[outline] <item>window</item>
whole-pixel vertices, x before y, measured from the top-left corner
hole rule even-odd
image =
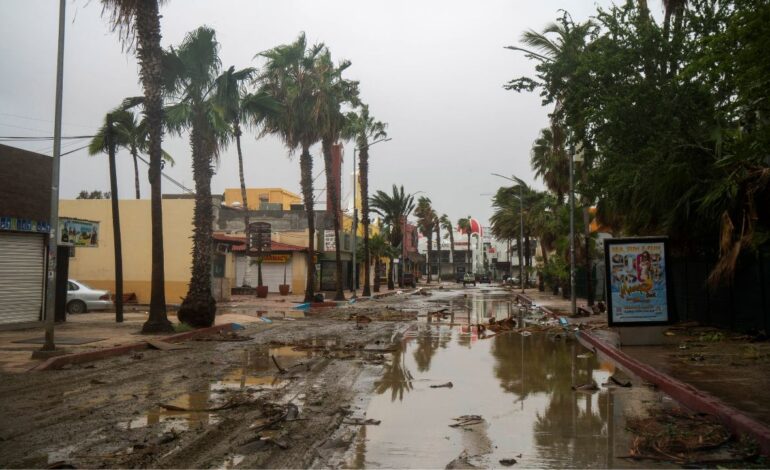
[[[69,281],[68,282],[68,291],[75,291],[79,290],[79,287],[75,284]]]

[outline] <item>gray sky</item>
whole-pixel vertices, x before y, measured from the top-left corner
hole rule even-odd
[[[169,0],[162,10],[163,47],[179,44],[187,32],[203,24],[216,28],[223,67],[261,66],[252,56],[261,51],[294,40],[300,31],[306,31],[309,41],[326,43],[335,58],[353,61],[347,77],[359,80],[363,98],[376,118],[388,123],[391,140],[371,147],[370,190],[389,189],[393,183],[403,184],[408,192],[425,191],[439,213],[447,213],[452,220],[471,214],[485,223],[491,213],[489,195],[505,182],[489,173],[515,174],[532,183],[528,152],[539,130],[547,124],[547,111],[536,94],[520,94],[503,90],[502,85],[511,78],[533,73],[535,64],[503,46],[516,43],[524,29],[540,29],[556,18],[559,9],[568,9],[576,20],[584,19],[611,0],[471,1],[396,0],[382,1],[340,0],[317,1]],[[0,135],[53,135],[53,128],[58,2],[51,0],[1,0],[0,13]],[[63,126],[64,135],[93,134],[107,112],[125,97],[141,94],[135,56],[123,52],[116,34],[111,32],[98,0],[67,0]],[[252,132],[243,138],[247,187],[281,187],[299,193],[299,164],[275,138],[256,139]],[[106,157],[88,157],[85,149],[62,158],[61,198],[74,198],[81,189],[109,189]],[[166,173],[193,188],[187,134],[181,138],[166,136],[163,146],[178,162]],[[211,187],[215,194],[239,185],[235,146],[224,151]],[[133,198],[133,168],[126,152],[119,157],[119,190],[121,198]],[[53,144],[37,142],[17,145],[49,155]],[[145,168],[140,167],[142,197],[150,197]],[[352,145],[346,144],[345,175],[352,172]],[[85,145],[87,141],[64,141],[63,152]],[[163,193],[181,192],[164,179]],[[314,159],[314,174],[323,169],[323,158]],[[351,191],[348,176],[342,193]]]

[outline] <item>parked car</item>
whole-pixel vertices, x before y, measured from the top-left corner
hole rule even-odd
[[[487,284],[491,283],[491,280],[489,275],[487,274],[481,274],[479,277],[479,283],[487,283]]]
[[[77,280],[69,279],[68,284],[67,299],[66,308],[68,313],[73,314],[84,313],[93,310],[103,310],[113,308],[114,304],[112,300],[112,296],[110,291],[94,289]]]
[[[463,278],[462,282],[464,287],[468,284],[473,284],[471,285],[476,286],[476,280],[474,275],[470,273],[466,273]]]

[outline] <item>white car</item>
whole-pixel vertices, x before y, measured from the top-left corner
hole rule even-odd
[[[66,306],[67,312],[71,314],[85,313],[91,310],[103,310],[113,308],[112,294],[106,290],[100,290],[94,289],[76,280],[68,279],[67,301]]]

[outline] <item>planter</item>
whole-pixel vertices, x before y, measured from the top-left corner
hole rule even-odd
[[[256,288],[256,293],[258,298],[266,298],[268,293],[268,286],[259,286],[257,287]]]
[[[279,291],[280,295],[285,296],[289,294],[290,286],[286,284],[283,284],[279,285]]]

